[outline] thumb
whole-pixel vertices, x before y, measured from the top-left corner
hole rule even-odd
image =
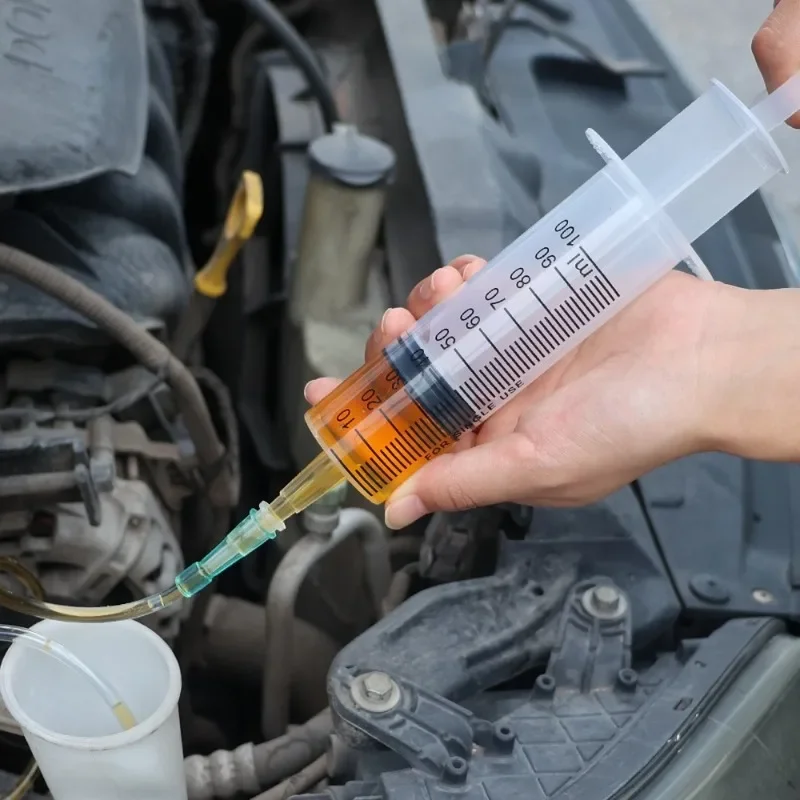
[[[485,506],[521,498],[530,492],[536,467],[534,448],[530,440],[517,431],[486,443],[478,444],[469,449],[440,456],[426,465],[393,493],[387,502],[385,512],[387,527],[396,530],[411,524],[425,515],[438,511],[451,511]]]
[[[773,11],[756,34],[752,43],[752,51],[768,90],[772,91],[794,75],[800,68],[800,0],[782,0],[776,2]],[[800,114],[795,114],[788,122],[794,127],[800,127]]]

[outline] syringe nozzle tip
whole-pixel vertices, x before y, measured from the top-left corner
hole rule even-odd
[[[262,500],[256,513],[259,526],[265,531],[276,533],[285,530],[285,523],[273,510],[270,504]]]

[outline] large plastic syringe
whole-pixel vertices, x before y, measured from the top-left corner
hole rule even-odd
[[[218,574],[276,535],[288,519],[346,480],[372,503],[383,503],[404,481],[482,422],[681,262],[704,280],[711,277],[691,243],[787,165],[770,132],[800,109],[800,73],[750,110],[718,82],[623,160],[593,131],[587,131],[588,139],[607,165],[503,251],[450,298],[422,317],[410,331],[384,349],[381,356],[360,368],[306,414],[306,421],[323,451],[290,482],[272,503],[255,509],[202,560],[184,569],[170,590],[120,607],[79,609],[15,597],[0,589],[1,603],[38,616],[95,621],[141,616],[199,592]]]
[[[719,82],[623,160],[591,129],[586,136],[607,165],[490,262],[449,299],[422,317],[407,334],[386,347],[381,357],[365,365],[307,413],[306,421],[324,451],[274,502],[271,508],[283,518],[286,504],[298,510],[317,489],[342,475],[369,500],[379,503],[431,459],[447,451],[460,436],[481,423],[679,263],[684,263],[700,278],[712,277],[690,243],[776,174],[788,168],[770,133],[800,107],[800,75],[795,77],[750,110]]]
[[[263,503],[202,561],[185,569],[176,584],[185,597],[198,592],[215,576],[280,530],[284,523],[345,479],[372,503],[383,503],[400,485],[432,459],[448,451],[465,432],[475,428],[681,262],[703,279],[712,278],[691,243],[787,165],[770,132],[800,108],[800,73],[750,110],[717,80],[701,96],[623,160],[592,130],[587,131],[588,139],[607,165],[486,265],[455,294],[422,317],[411,330],[385,348],[381,356],[363,366],[306,413],[306,421],[323,451],[283,489],[271,504]]]

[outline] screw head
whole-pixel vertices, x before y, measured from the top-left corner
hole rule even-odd
[[[605,584],[600,584],[590,588],[583,593],[581,600],[584,610],[593,617],[604,620],[615,620],[624,616],[627,610],[627,602],[621,591],[616,586]]]
[[[360,707],[366,710],[378,713],[388,711],[396,707],[401,699],[401,690],[397,683],[387,674],[380,672],[370,672],[356,677],[351,684],[351,695],[355,703]]]
[[[592,591],[592,599],[595,607],[600,610],[606,612],[615,612],[619,607],[621,598],[619,592],[613,587],[604,585],[595,587]]]
[[[393,688],[394,683],[389,676],[384,673],[375,672],[365,676],[363,686],[365,696],[374,700],[385,700],[390,694]]]

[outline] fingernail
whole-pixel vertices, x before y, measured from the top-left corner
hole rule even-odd
[[[435,290],[436,282],[436,273],[433,273],[428,281],[422,284],[420,288],[420,296],[423,300],[427,300],[431,298]]]
[[[390,314],[393,310],[393,308],[388,308],[384,313],[381,319],[380,324],[380,329],[381,333],[386,333],[386,326],[388,318]]]
[[[398,530],[412,524],[425,515],[427,511],[419,496],[411,495],[389,503],[386,507],[385,512],[385,522],[388,528],[394,530]]]
[[[309,382],[304,385],[303,393],[304,397],[307,402],[310,402],[309,395],[310,382]]]
[[[480,269],[480,264],[477,259],[472,261],[463,268],[462,274],[462,278],[466,281],[475,275]]]
[[[461,269],[465,269],[480,258],[479,256],[471,254],[465,254],[460,261],[461,265]]]

